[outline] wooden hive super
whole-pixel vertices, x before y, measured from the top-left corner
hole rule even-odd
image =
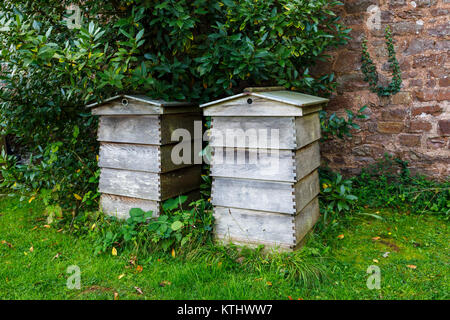
[[[100,142],[99,165],[101,169],[99,188],[101,195],[100,203],[101,207],[106,214],[124,218],[128,217],[130,208],[140,208],[146,211],[152,210],[156,216],[160,213],[162,201],[184,194],[188,194],[192,200],[197,197],[201,179],[201,168],[194,159],[194,130],[196,121],[201,133],[201,124],[202,118],[200,110],[197,105],[190,103],[153,100],[143,96],[122,95],[107,100],[100,104],[92,104],[87,107],[92,109],[92,115],[99,115],[98,141]],[[190,163],[179,163],[172,161],[172,151],[178,142],[170,140],[175,129],[185,129],[191,134],[191,140],[183,142],[191,144],[192,155]]]
[[[252,88],[241,94],[201,105],[205,116],[211,116],[211,131],[210,144],[212,151],[211,174],[213,178],[212,201],[216,221],[215,232],[216,238],[223,242],[232,242],[237,244],[254,245],[260,244],[285,250],[294,250],[300,246],[302,240],[316,222],[319,216],[318,196],[319,192],[319,179],[317,170],[320,164],[319,142],[320,134],[319,112],[326,99],[276,88]]]

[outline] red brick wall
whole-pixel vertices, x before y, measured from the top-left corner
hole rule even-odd
[[[352,138],[345,142],[338,139],[322,143],[322,155],[332,168],[337,169],[346,174],[354,174],[381,157],[387,152],[409,162],[413,171],[437,178],[446,178],[450,176],[450,63],[449,59],[450,39],[450,0],[345,0],[340,14],[345,24],[353,29],[350,35],[352,39],[348,45],[331,54],[332,58],[317,68],[316,73],[334,71],[339,84],[337,92],[332,98],[327,110],[341,114],[346,108],[356,111],[364,105],[369,105],[365,113],[371,118],[361,123],[361,129],[354,132]],[[370,92],[361,72],[361,39],[366,36],[372,59],[376,62],[383,84],[390,82],[391,74],[387,66],[387,52],[384,39],[384,27],[391,25],[398,60],[401,66],[403,83],[401,91],[394,96],[381,98]]]

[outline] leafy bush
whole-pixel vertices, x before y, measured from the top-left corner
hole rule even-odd
[[[183,204],[187,198],[185,195],[180,197],[168,200],[163,205],[163,214],[156,218],[152,218],[153,214],[151,211],[145,213],[142,209],[134,208],[130,210],[130,217],[125,221],[119,221],[114,217],[108,217],[101,225],[97,225],[97,229],[100,234],[94,234],[97,243],[95,251],[99,253],[107,251],[117,247],[142,253],[160,251],[166,252],[170,249],[185,250],[191,249],[201,245],[209,241],[211,236],[213,221],[212,212],[209,204],[203,200],[199,200],[190,204],[191,210],[183,209]]]
[[[104,0],[69,1],[80,6],[83,18],[80,30],[67,28],[66,0],[5,0],[0,5],[0,80],[2,87],[0,94],[0,122],[3,134],[13,135],[26,152],[16,157],[3,157],[3,185],[31,200],[40,195],[51,205],[61,205],[62,209],[76,212],[93,209],[97,198],[96,187],[98,176],[96,165],[97,145],[95,139],[96,121],[83,106],[89,101],[101,100],[118,93],[143,93],[155,98],[196,100],[202,102],[233,93],[251,85],[279,85],[313,93],[332,91],[335,87],[334,76],[328,75],[315,79],[309,73],[309,68],[324,57],[324,52],[346,42],[348,29],[343,28],[333,10],[342,3],[331,0],[277,0],[259,1],[247,0],[203,1],[173,0],[155,1],[133,0]]]
[[[386,154],[384,158],[380,160],[375,164],[363,170],[359,176],[354,178],[355,193],[358,197],[361,205],[375,208],[386,207],[390,207],[403,212],[418,214],[432,214],[439,215],[448,221],[450,214],[450,181],[437,182],[428,179],[422,176],[412,176],[408,167],[408,163]]]
[[[322,216],[321,228],[325,228],[329,224],[331,220],[337,219],[341,215],[351,212],[356,206],[357,196],[353,195],[354,191],[352,184],[353,183],[351,179],[344,179],[341,174],[334,172],[327,168],[319,169],[320,177],[320,193],[319,197],[320,203],[320,209]]]
[[[359,109],[356,115],[350,110],[346,110],[347,118],[337,116],[336,113],[333,113],[328,117],[327,111],[321,110],[319,114],[320,116],[320,120],[322,136],[322,140],[327,140],[333,137],[337,137],[341,139],[352,136],[351,131],[353,129],[360,129],[360,126],[353,121],[356,119],[367,119],[367,115],[362,113],[367,107],[366,105]]]

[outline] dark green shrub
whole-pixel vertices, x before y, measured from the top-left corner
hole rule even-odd
[[[335,84],[332,74],[313,79],[308,69],[325,56],[324,52],[346,42],[349,30],[343,28],[333,10],[341,3],[330,0],[226,1],[182,0],[149,1],[141,0],[104,0],[70,1],[79,5],[84,18],[81,29],[68,29],[65,19],[67,2],[58,0],[5,0],[0,5],[0,61],[1,65],[0,118],[2,134],[13,134],[29,155],[18,158],[4,156],[2,172],[5,178],[3,185],[29,200],[41,194],[49,205],[56,204],[74,212],[95,208],[97,172],[96,165],[97,145],[95,139],[96,122],[83,107],[88,101],[99,100],[120,92],[146,94],[155,98],[196,100],[202,102],[235,92],[252,85],[279,85],[313,93],[333,91]]]
[[[182,250],[190,250],[211,241],[213,222],[212,212],[209,203],[201,200],[189,204],[189,209],[183,208],[183,205],[187,198],[185,195],[180,197],[168,200],[163,205],[163,214],[156,218],[152,218],[153,212],[144,212],[142,209],[134,208],[130,210],[130,217],[124,221],[119,221],[114,217],[108,217],[95,221],[84,221],[80,224],[84,226],[95,223],[95,227],[90,230],[86,230],[89,237],[92,237],[96,242],[96,247],[95,251],[97,254],[117,248],[129,250],[135,253],[145,254],[151,252],[161,251],[165,252],[171,249]]]

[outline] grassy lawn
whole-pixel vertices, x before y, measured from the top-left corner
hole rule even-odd
[[[318,256],[317,261],[323,266],[327,278],[316,286],[306,286],[296,280],[286,280],[279,274],[261,271],[244,272],[238,268],[225,268],[220,264],[209,264],[203,261],[189,261],[163,254],[138,260],[134,266],[130,262],[130,256],[126,254],[115,256],[108,254],[94,256],[90,240],[78,238],[55,229],[46,227],[41,205],[37,203],[19,203],[17,199],[3,197],[0,201],[0,293],[0,299],[113,299],[116,292],[119,299],[290,299],[421,299],[449,299],[449,256],[447,223],[432,216],[412,216],[394,212],[383,211],[376,213],[385,219],[379,220],[365,216],[355,216],[346,220],[338,229],[321,238],[315,237],[306,246],[306,250]],[[72,264],[81,268],[81,290],[66,289],[67,268]],[[369,275],[365,272],[370,265],[378,265],[381,270],[381,290],[369,290],[365,284]],[[142,270],[136,269],[136,265],[142,266]],[[386,258],[382,256],[390,251]]]

